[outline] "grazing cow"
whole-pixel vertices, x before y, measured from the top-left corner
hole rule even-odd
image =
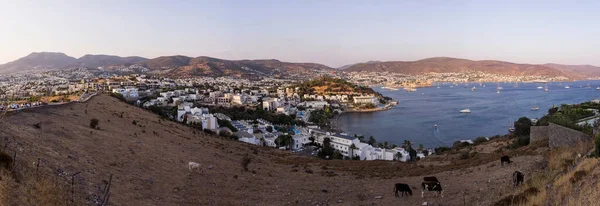
[[[524,179],[524,175],[523,173],[519,171],[515,171],[512,176],[513,178],[513,187],[516,187],[522,184],[523,184]]]
[[[403,197],[406,192],[407,197],[408,195],[412,196],[412,191],[409,185],[401,183],[396,183],[398,184],[395,184],[394,192],[396,197],[400,197],[398,193],[398,192],[402,192],[401,193]]]
[[[422,199],[424,196],[424,192],[426,191],[437,192],[433,194],[435,195],[433,196],[437,196],[437,194],[440,194],[443,199],[443,190],[441,184],[437,179],[436,177],[424,177],[424,181],[422,183]]]
[[[190,172],[190,174],[195,170],[200,171],[202,174],[202,171],[200,167],[201,167],[201,164],[194,162],[189,162],[188,164],[188,168]]]
[[[509,158],[509,156],[502,156],[501,159],[501,166],[503,166],[505,162],[509,164],[512,162]]]

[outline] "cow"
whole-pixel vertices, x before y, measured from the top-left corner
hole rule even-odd
[[[402,196],[404,196],[404,194],[412,196],[412,191],[409,185],[401,183],[397,183],[396,185],[395,183],[394,192],[396,197],[400,197],[398,193],[399,192],[401,192]]]
[[[422,199],[424,196],[425,191],[429,191],[436,192],[438,193],[434,193],[434,196],[437,196],[437,194],[440,194],[443,199],[443,190],[441,184],[438,180],[437,178],[432,176],[433,177],[424,177],[424,181],[422,183]]]
[[[524,179],[524,175],[523,173],[519,171],[515,171],[512,176],[513,180],[513,187],[516,187],[522,184],[523,184]]]
[[[509,164],[512,162],[509,157],[510,156],[502,156],[501,159],[501,166],[503,166],[505,162]]]

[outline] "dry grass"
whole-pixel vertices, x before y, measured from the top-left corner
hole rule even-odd
[[[41,174],[37,175],[34,171],[17,172],[0,169],[0,175],[1,179],[0,184],[0,205],[46,205],[50,206],[57,205],[82,205],[83,201],[78,195],[74,199],[75,203],[70,201],[69,190],[69,186],[63,179],[57,178],[53,178],[50,176]]]

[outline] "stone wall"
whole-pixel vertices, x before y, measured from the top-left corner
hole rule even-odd
[[[580,142],[592,140],[592,136],[575,130],[558,125],[550,123],[549,126],[539,126],[531,127],[531,133],[530,138],[531,142],[533,142],[545,139],[549,139],[549,146],[551,149],[559,147],[563,147],[574,146]]]
[[[531,128],[530,137],[530,141],[533,142],[539,141],[542,140],[547,139],[549,138],[548,134],[548,130],[549,126],[532,126]]]

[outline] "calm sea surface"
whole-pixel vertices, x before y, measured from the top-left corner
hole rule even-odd
[[[341,115],[338,120],[338,127],[349,134],[361,134],[367,136],[374,136],[378,142],[387,141],[392,144],[400,144],[405,140],[410,140],[415,145],[422,144],[428,147],[434,147],[452,144],[455,140],[473,139],[479,136],[489,136],[508,133],[508,127],[520,117],[538,118],[546,114],[548,109],[554,105],[578,103],[600,98],[600,91],[595,89],[600,86],[600,81],[580,81],[576,82],[550,83],[546,84],[534,83],[520,83],[516,88],[514,83],[484,83],[484,87],[478,83],[460,84],[451,88],[451,84],[440,84],[440,89],[436,86],[428,88],[418,88],[416,92],[407,92],[401,89],[393,91],[378,87],[373,89],[400,102],[398,106],[390,110],[371,113],[346,113]],[[472,113],[466,114],[458,111],[469,107]],[[537,88],[538,86],[547,87],[549,92]],[[497,90],[498,85],[503,88],[498,95]],[[539,107],[538,112],[530,109],[535,106]],[[434,124],[438,124],[438,130],[434,129]],[[475,91],[471,91],[473,86],[477,87]],[[592,88],[587,88],[588,84]]]

